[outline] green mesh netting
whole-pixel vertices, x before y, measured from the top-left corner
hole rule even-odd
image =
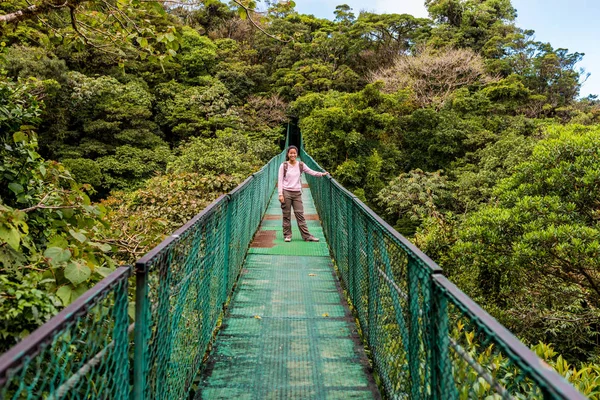
[[[276,182],[278,169],[284,157],[281,153],[227,196],[223,196],[137,263],[137,298],[135,376],[137,380],[134,391],[135,398],[164,399],[181,399],[187,396],[201,367],[204,355],[210,342],[223,307],[239,273],[250,242],[257,229],[271,197]]]
[[[384,392],[389,398],[408,399],[549,399],[584,398],[559,375],[545,367],[535,355],[456,287],[445,279],[440,268],[409,242],[403,238],[349,192],[332,179],[318,179],[308,176],[312,194],[323,224],[323,229],[340,274],[341,280],[357,313],[359,324],[369,349]],[[300,156],[312,170],[323,171],[317,163],[301,148]]]
[[[48,323],[3,356],[0,362],[0,399],[123,399],[128,397],[130,390],[128,345],[127,286],[131,268],[121,267],[95,287],[83,295],[74,303],[60,313]]]

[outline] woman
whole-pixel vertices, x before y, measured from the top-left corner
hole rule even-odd
[[[301,175],[304,171],[312,176],[321,177],[328,174],[327,172],[317,172],[310,169],[304,163],[297,161],[298,149],[294,146],[290,146],[287,151],[286,156],[286,161],[279,167],[278,186],[279,199],[283,212],[283,234],[285,242],[290,242],[292,237],[291,220],[291,211],[292,206],[303,241],[318,242],[319,239],[311,235],[308,230],[304,215],[301,188],[302,190]]]

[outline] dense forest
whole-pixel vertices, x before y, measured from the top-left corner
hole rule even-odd
[[[430,18],[393,14],[356,13],[346,5],[336,6],[331,20],[298,13],[293,1],[264,3],[209,0],[171,2],[132,0],[15,0],[0,2],[0,266],[0,352],[6,350],[121,264],[133,262],[221,194],[230,190],[279,152],[287,122],[298,121],[307,151],[338,180],[442,266],[450,279],[588,395],[600,387],[600,103],[595,96],[579,98],[579,89],[587,75],[575,66],[584,55],[534,40],[534,32],[515,26],[517,12],[508,0],[425,0]]]

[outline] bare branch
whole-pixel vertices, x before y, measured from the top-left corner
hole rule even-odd
[[[82,37],[87,45],[90,45],[90,41],[87,37],[87,36],[80,32],[77,26],[77,21],[75,13],[75,7],[69,7],[70,9],[71,25],[73,29],[78,35]]]
[[[137,33],[141,33],[136,23],[125,13],[113,5],[106,1],[102,1],[103,4],[109,8],[113,9],[117,14],[119,14],[132,24]],[[120,20],[116,15],[112,14],[111,14],[119,23],[122,28],[129,34],[130,34],[130,32],[127,28],[123,21]]]
[[[258,29],[260,31],[267,36],[273,39],[283,43],[288,43],[292,41],[292,39],[286,40],[284,40],[273,35],[267,32],[254,21],[251,16],[251,13],[256,13],[256,11],[247,7],[242,3],[238,0],[232,0],[233,2],[245,10],[248,19],[254,27]]]
[[[108,45],[98,45],[94,43],[79,29],[78,24],[80,24],[76,17],[75,7],[70,7],[71,25],[76,34],[83,38],[85,44],[100,51],[108,54],[113,55],[118,57],[120,55],[116,53],[108,50],[107,49]],[[104,32],[99,33],[104,36],[110,37],[110,35]]]
[[[485,84],[496,80],[486,73],[482,57],[469,49],[446,49],[438,51],[431,49],[426,49],[415,56],[403,55],[397,57],[391,67],[373,73],[370,78],[371,82],[384,81],[384,91],[390,93],[403,89],[410,88],[414,94],[416,101],[422,106],[427,106],[433,104],[439,107],[445,103],[451,96],[453,92],[459,88],[475,84]]]
[[[27,208],[19,210],[19,211],[27,213],[33,211],[37,209],[71,209],[78,208],[78,206],[71,206],[67,205],[63,206],[49,206],[44,204],[48,198],[52,193],[53,192],[50,192],[45,195],[40,201],[37,205]]]

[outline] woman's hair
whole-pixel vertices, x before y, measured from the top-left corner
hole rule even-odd
[[[290,151],[290,150],[295,149],[297,153],[299,153],[298,148],[296,146],[292,145],[290,146],[289,146],[286,152],[286,161],[289,161],[289,157],[288,155]]]

